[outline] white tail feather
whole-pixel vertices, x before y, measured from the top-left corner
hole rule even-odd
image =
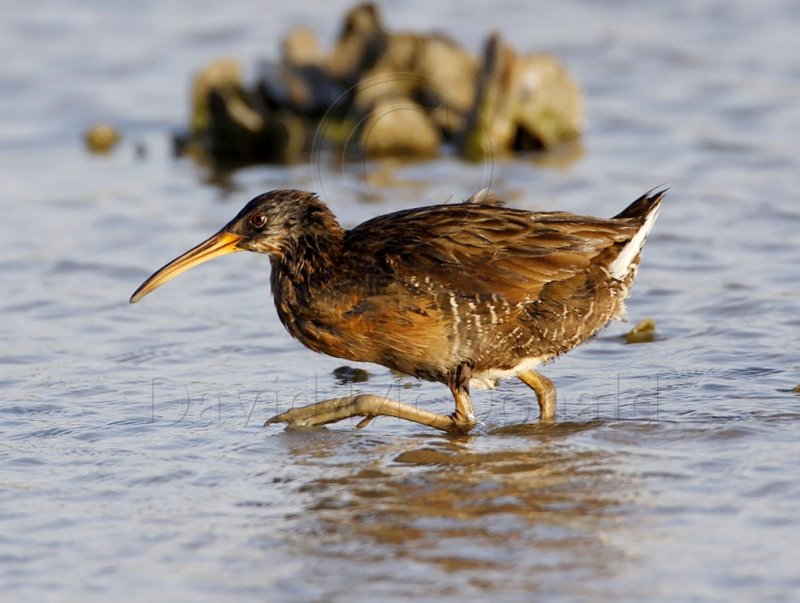
[[[610,274],[614,279],[621,280],[628,274],[634,261],[641,251],[645,242],[646,238],[651,230],[658,216],[660,209],[660,205],[646,217],[643,225],[630,241],[626,244],[615,259],[609,264],[608,269]]]

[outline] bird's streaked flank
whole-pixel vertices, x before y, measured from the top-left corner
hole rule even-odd
[[[645,194],[616,216],[607,220],[561,212],[532,212],[508,208],[486,190],[463,203],[423,207],[380,216],[347,231],[341,227],[328,207],[314,194],[295,190],[276,190],[255,197],[222,230],[151,275],[131,297],[132,304],[182,272],[215,257],[242,250],[266,253],[271,259],[271,287],[280,320],[292,336],[313,350],[345,359],[377,363],[409,375],[446,384],[455,399],[455,411],[447,416],[370,394],[333,399],[284,412],[266,421],[294,426],[318,426],[357,416],[365,418],[357,425],[362,428],[378,415],[394,416],[455,433],[467,433],[477,424],[470,397],[470,385],[494,387],[498,379],[516,376],[536,392],[542,422],[554,420],[556,397],[554,383],[532,369],[592,337],[613,318],[620,317],[637,271],[641,250],[656,218],[665,191]]]

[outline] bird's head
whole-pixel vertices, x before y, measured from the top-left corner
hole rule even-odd
[[[295,190],[276,190],[255,197],[226,225],[217,233],[164,266],[148,278],[132,295],[129,302],[134,303],[163,284],[189,269],[216,257],[240,251],[251,251],[268,254],[273,258],[280,259],[294,248],[307,235],[314,236],[323,231],[338,227],[329,210],[314,194]]]

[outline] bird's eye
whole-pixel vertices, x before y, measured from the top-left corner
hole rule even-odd
[[[262,213],[255,213],[250,217],[249,221],[251,225],[256,228],[261,228],[265,225],[267,221],[267,217]]]

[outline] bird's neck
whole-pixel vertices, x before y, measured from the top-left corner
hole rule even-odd
[[[284,241],[280,256],[271,256],[272,271],[271,276],[272,291],[276,301],[283,300],[289,303],[305,303],[333,277],[341,254],[345,232],[327,207],[322,206],[310,216],[300,233]]]

